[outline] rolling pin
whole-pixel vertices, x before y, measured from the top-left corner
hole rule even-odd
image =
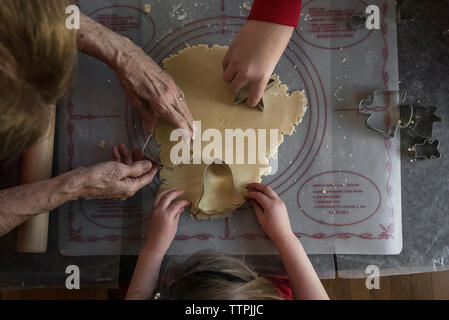
[[[24,151],[22,158],[21,184],[25,184],[44,180],[52,177],[53,151],[55,126],[56,106],[52,105],[50,113],[48,126],[43,135],[33,146]],[[49,214],[48,212],[35,216],[19,226],[17,237],[17,249],[19,252],[32,253],[44,253],[47,249]]]

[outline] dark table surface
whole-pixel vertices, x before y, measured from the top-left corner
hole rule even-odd
[[[438,116],[442,118],[442,122],[435,124],[433,136],[440,141],[441,160],[411,161],[406,150],[410,147],[410,140],[405,134],[401,134],[402,217],[403,239],[403,249],[400,255],[388,256],[337,255],[337,268],[342,271],[339,275],[347,276],[362,277],[367,266],[373,264],[379,266],[383,275],[427,272],[449,269],[449,187],[449,132],[448,128],[449,106],[449,1],[428,1],[405,0],[398,1],[399,13],[397,25],[400,87],[408,92],[408,102],[414,105],[421,105],[425,107],[436,104]]]
[[[410,142],[403,133],[401,137],[402,159],[401,158],[402,190],[403,250],[400,255],[390,256],[336,255],[333,260],[340,276],[363,277],[366,266],[373,264],[380,266],[382,275],[406,273],[426,272],[449,269],[449,170],[449,161],[448,152],[449,132],[446,127],[449,114],[449,0],[437,1],[398,0],[398,21],[397,26],[398,38],[400,87],[408,91],[408,102],[426,107],[432,105],[438,106],[437,113],[443,120],[434,127],[434,137],[440,141],[441,160],[411,161],[407,153]],[[50,216],[48,251],[43,254],[22,254],[15,251],[17,232],[13,231],[0,239],[0,289],[51,287],[64,287],[66,277],[65,268],[72,264],[79,266],[82,271],[81,286],[92,286],[113,288],[117,286],[118,281],[129,281],[136,261],[136,256],[95,256],[69,257],[60,255],[57,246],[57,211],[53,211]],[[0,166],[0,189],[18,184],[20,171],[20,157],[11,162]],[[57,174],[57,150],[55,150],[54,173]],[[273,267],[280,268],[282,263],[278,260]]]

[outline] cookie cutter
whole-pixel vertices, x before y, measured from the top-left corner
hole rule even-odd
[[[440,159],[441,155],[439,149],[439,140],[432,140],[433,129],[434,123],[441,122],[441,118],[434,114],[438,108],[433,105],[429,107],[415,106],[405,103],[407,92],[403,91],[376,90],[371,97],[362,100],[359,105],[359,113],[368,116],[363,125],[370,130],[381,135],[385,138],[393,138],[399,127],[412,141],[411,146],[408,150],[414,153],[410,154],[416,159]]]
[[[367,117],[363,125],[368,129],[387,138],[393,138],[398,128],[404,128],[410,125],[413,115],[413,106],[404,103],[408,92],[404,91],[376,90],[371,96],[362,100],[359,105],[358,113]],[[385,112],[389,113],[388,121],[385,120]]]
[[[429,160],[433,158],[435,159],[439,159],[441,158],[441,154],[439,150],[439,140],[435,139],[436,140],[427,139],[422,143],[416,144],[411,148],[408,149],[413,152],[414,152],[413,157],[418,160]]]
[[[152,133],[150,133],[142,149],[142,153],[146,158],[155,163],[160,167],[162,167],[162,165],[157,154],[153,151],[159,149],[159,145],[154,138],[153,140]]]
[[[362,15],[357,14],[353,14],[349,19],[347,23],[348,27],[349,28],[354,30],[364,28],[366,24],[367,17]]]
[[[197,208],[203,212],[209,215],[226,213],[235,210],[242,205],[235,205],[232,207],[225,209],[225,212],[221,212],[214,210],[210,210],[204,207],[204,203],[201,202],[205,199],[206,192],[206,188],[208,187],[210,175],[214,174],[210,172],[215,168],[219,168],[223,169],[222,171],[228,178],[230,180],[232,179],[233,190],[236,194],[241,195],[237,190],[235,183],[235,181],[232,170],[229,165],[222,161],[218,159],[213,159],[211,163],[206,166],[203,172],[202,190],[201,195],[197,203]]]
[[[241,89],[239,91],[236,95],[233,102],[233,106],[237,105],[246,101],[249,95],[250,89],[250,84],[247,84]],[[264,90],[264,92],[265,92],[272,87],[273,87],[274,83],[274,79],[270,79],[267,84]],[[258,108],[262,111],[264,111],[264,107],[263,98],[261,98],[257,105]]]
[[[420,141],[424,144],[424,140],[432,138],[433,126],[435,122],[441,122],[441,118],[435,115],[436,110],[438,109],[433,105],[427,108],[420,106],[413,107],[413,112],[412,119],[409,124],[406,128],[406,133],[413,139]]]

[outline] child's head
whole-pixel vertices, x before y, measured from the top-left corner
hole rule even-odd
[[[274,285],[270,280],[260,277],[252,270],[240,260],[218,253],[203,252],[195,254],[182,263],[170,269],[166,274],[161,277],[161,281],[158,292],[157,299],[178,300],[231,300],[282,299]]]

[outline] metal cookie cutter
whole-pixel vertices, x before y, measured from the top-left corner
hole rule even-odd
[[[347,24],[350,29],[360,29],[365,27],[366,23],[367,17],[362,15],[355,14],[351,16],[348,21]]]
[[[416,144],[411,148],[408,149],[413,152],[414,152],[414,158],[421,160],[429,160],[433,158],[438,159],[442,158],[439,149],[439,142],[437,139],[433,140],[429,139],[426,139],[423,143],[417,144]]]
[[[230,212],[241,206],[237,204],[232,206],[224,209],[224,212],[210,209],[205,207],[205,202],[208,195],[207,191],[212,189],[210,185],[215,178],[215,183],[218,180],[222,180],[221,183],[228,184],[227,188],[228,187],[234,192],[236,196],[242,197],[240,193],[236,190],[235,182],[231,168],[227,164],[220,160],[214,159],[212,163],[206,166],[203,173],[203,188],[201,196],[196,206],[203,212],[210,215],[222,213]],[[213,194],[212,197],[222,196],[218,194]]]
[[[235,97],[233,102],[233,106],[234,106],[246,101],[248,97],[250,89],[250,84],[245,85],[242,89],[241,88]],[[274,85],[274,80],[270,79],[264,91],[266,92],[269,89]],[[264,108],[263,97],[256,106],[262,111],[264,111]]]
[[[359,113],[368,116],[364,124],[366,128],[386,138],[393,138],[398,128],[402,128],[412,141],[411,145],[408,150],[415,159],[438,159],[442,156],[439,151],[439,141],[432,139],[433,126],[435,122],[441,122],[441,118],[435,115],[436,110],[436,106],[424,107],[405,104],[406,96],[406,92],[378,90],[370,97],[361,101],[359,107]]]
[[[431,139],[432,137],[433,126],[435,122],[441,122],[441,118],[435,115],[436,110],[436,106],[431,106],[427,108],[419,106],[413,107],[413,112],[412,119],[409,124],[406,128],[406,132],[411,138],[419,141],[423,143],[425,139]]]
[[[371,97],[362,100],[359,105],[359,113],[367,117],[364,124],[366,128],[386,138],[393,138],[398,128],[405,128],[411,123],[413,114],[413,109],[411,105],[405,104],[407,94],[406,91],[398,91],[376,90]],[[385,119],[386,111],[390,114],[387,122]]]
[[[161,162],[160,164],[159,158],[157,154],[157,150],[159,149],[159,145],[158,144],[152,136],[152,133],[150,133],[142,149],[142,153],[146,158],[155,163],[160,167],[162,167]]]

